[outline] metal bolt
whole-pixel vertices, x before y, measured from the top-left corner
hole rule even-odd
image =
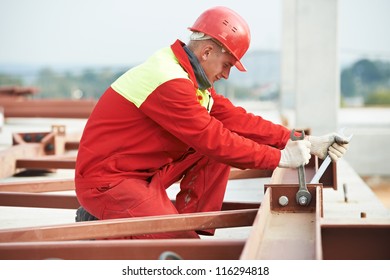
[[[308,200],[307,197],[303,196],[300,196],[298,200],[299,204],[303,206],[307,204]]]
[[[52,143],[48,143],[45,147],[45,151],[48,152],[50,152],[54,150],[54,145]]]
[[[279,201],[278,199],[280,205],[283,206],[289,205],[288,204],[289,200],[288,200],[287,196],[283,196],[279,197]]]
[[[27,142],[31,142],[32,140],[32,136],[30,134],[26,134],[23,136],[23,140]]]
[[[345,182],[343,185],[344,200],[345,203],[348,203],[347,187],[347,185]]]
[[[35,142],[39,142],[37,143],[41,142],[41,141],[44,137],[44,135],[43,134],[39,134],[35,135]]]

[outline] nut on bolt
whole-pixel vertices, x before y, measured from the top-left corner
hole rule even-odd
[[[298,200],[299,204],[303,206],[305,206],[308,202],[308,198],[305,196],[300,196]]]

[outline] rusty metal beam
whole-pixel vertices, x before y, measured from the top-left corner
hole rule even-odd
[[[17,192],[40,193],[47,192],[64,191],[75,190],[74,179],[53,179],[49,180],[32,181],[26,182],[0,182],[0,192]]]
[[[0,98],[0,106],[4,108],[4,118],[16,117],[33,118],[37,117],[44,118],[88,118],[93,109],[96,104],[97,100],[84,100],[54,99],[36,99],[14,98]]]
[[[224,201],[222,207],[222,211],[230,210],[249,209],[257,209],[262,205],[259,203],[241,202],[230,202]]]
[[[30,163],[22,159],[27,158],[31,158],[35,160],[39,158],[43,159],[44,154],[45,155],[57,156],[65,153],[65,127],[62,125],[53,125],[51,132],[18,133],[12,134],[12,140],[13,146],[1,151],[0,152],[0,164],[2,167],[0,171],[0,178],[10,177],[26,168],[28,168]],[[50,157],[46,159],[54,159]],[[53,166],[48,167],[53,169]]]
[[[79,141],[71,140],[67,140],[65,143],[65,150],[69,151],[70,150],[78,150],[79,146]]]
[[[47,132],[15,133],[12,135],[13,145],[16,145],[30,143],[37,143],[41,144],[45,155],[56,155],[63,154],[65,150],[65,126],[52,126],[52,132]]]
[[[65,136],[65,126],[53,126],[52,128],[53,132],[15,133],[13,136],[13,141],[15,146],[27,147],[24,144],[31,143],[39,143],[43,152],[39,156],[34,152],[30,158],[29,154],[23,153],[24,156],[14,157],[12,161],[16,161],[14,169],[13,167],[7,174],[9,177],[15,173],[15,168],[34,169],[74,169],[76,162],[76,156],[63,156],[64,152],[68,150],[77,150],[79,143],[78,141],[66,141]],[[255,178],[267,178],[272,176],[272,170],[260,170],[252,169],[242,170],[232,167],[229,176],[229,180]],[[5,151],[11,156],[15,153],[9,149]]]
[[[14,192],[0,192],[0,206],[9,206],[28,207],[51,208],[73,209],[77,209],[80,205],[75,195],[55,194],[30,193]]]
[[[390,218],[388,219],[375,219],[371,220],[365,219],[345,221],[346,220],[322,220],[321,225],[322,259],[329,260],[390,260]]]
[[[271,178],[271,184],[294,184],[298,183],[298,174],[296,170],[292,169],[280,168],[276,168],[273,172]],[[337,162],[332,162],[327,168],[322,177],[319,181],[324,188],[332,188],[336,191],[338,187],[337,184]],[[316,157],[311,157],[309,164],[305,166],[306,180],[308,184],[314,176],[318,169],[321,164],[324,161]]]
[[[12,86],[0,86],[0,98],[13,98],[11,99],[19,98],[22,96],[26,96],[34,94],[38,92],[39,91],[38,88],[34,87],[30,87]]]
[[[52,194],[44,193],[37,191],[33,188],[33,192],[24,192],[20,191],[14,192],[0,191],[0,206],[28,207],[49,208],[76,209],[80,206],[77,197],[73,194]],[[229,210],[252,209],[257,209],[260,207],[260,203],[253,203],[231,202],[223,202],[222,209],[224,211]],[[172,203],[175,204],[175,200],[172,200]]]
[[[382,223],[339,221],[324,220],[322,206],[322,187],[337,189],[337,173],[335,162],[327,170],[319,184],[307,185],[313,198],[309,207],[304,207],[295,203],[295,194],[298,189],[298,179],[296,170],[286,169],[276,169],[272,174],[268,171],[232,169],[228,180],[252,178],[271,178],[271,184],[265,185],[266,192],[260,208],[260,203],[246,203],[224,202],[222,211],[216,212],[124,219],[97,221],[55,226],[5,230],[0,231],[0,252],[11,252],[6,259],[11,259],[11,253],[17,259],[22,255],[32,259],[49,258],[54,253],[63,256],[57,258],[72,259],[71,254],[78,254],[87,248],[95,252],[96,259],[120,258],[120,246],[110,247],[108,242],[105,251],[99,241],[84,241],[88,239],[114,238],[151,233],[222,228],[227,227],[252,226],[251,234],[245,244],[238,245],[231,241],[227,241],[224,249],[213,241],[213,245],[209,245],[211,259],[221,259],[223,255],[230,259],[389,259],[390,246],[388,240],[390,232],[390,220]],[[38,182],[38,186],[27,184],[0,184],[0,205],[76,209],[79,205],[75,195],[40,194],[36,192],[63,190],[74,190],[73,180],[64,180],[61,187],[53,182]],[[15,168],[36,168],[41,169],[74,168],[75,157],[45,156],[39,155],[30,161],[23,157],[15,160],[16,164]],[[161,245],[148,241],[146,247],[130,243],[133,249],[131,255],[126,255],[128,259],[155,259]],[[191,243],[190,247],[172,245],[176,254],[182,252],[186,259],[202,259],[198,253],[202,245]],[[321,162],[316,158],[306,167],[307,181],[313,177]],[[282,206],[277,202],[282,195],[288,199],[289,204]],[[85,246],[78,247],[78,241],[71,243],[66,240],[83,240]],[[227,251],[235,251],[234,256],[227,257]],[[129,241],[121,240],[114,244],[125,244]],[[25,147],[26,143],[20,142],[15,146]],[[93,259],[93,255],[85,255],[85,259]],[[0,160],[6,158],[0,154]]]
[[[17,167],[24,168],[39,168],[46,169],[44,168],[63,169],[74,169],[75,167],[76,160],[75,156],[67,156],[69,157],[61,156],[43,156],[36,158],[23,158],[17,160]],[[257,170],[253,169],[241,170],[234,168],[232,168],[229,176],[229,180],[239,179],[260,178],[267,178],[272,176],[272,171],[264,170]]]
[[[0,230],[0,242],[21,242],[44,241],[56,241],[92,239],[115,238],[144,234],[181,231],[200,230],[233,227],[249,226],[252,224],[258,209],[249,209],[247,210],[240,210],[211,212],[188,214],[169,215],[153,217],[131,218],[83,222],[54,226],[38,227],[9,230]]]
[[[121,240],[87,241],[41,242],[22,242],[0,243],[0,259],[7,260],[57,259],[72,260],[155,260],[159,259],[162,253],[169,251],[174,252],[185,260],[237,260],[241,252],[245,242],[244,240],[186,240]]]
[[[33,158],[21,158],[16,160],[16,167],[18,168],[31,169],[74,169],[75,167],[76,160],[74,156],[39,156],[41,157]]]
[[[14,146],[9,147],[8,149],[0,151],[0,178],[3,178],[13,176],[17,172],[17,168],[16,161],[18,158],[25,157],[37,157],[43,155],[44,153],[42,145],[38,143],[25,143],[27,144],[22,144]]]
[[[264,170],[250,169],[242,170],[235,168],[231,168],[231,170],[229,176],[229,180],[241,179],[258,178],[271,178],[273,171],[271,170]]]
[[[240,259],[250,260],[251,259],[315,259],[317,254],[316,251],[316,222],[319,214],[315,212],[321,210],[316,207],[318,200],[322,200],[321,185],[308,185],[309,191],[313,194],[311,203],[308,207],[300,206],[295,200],[295,195],[298,189],[296,185],[292,186],[284,185],[273,186],[269,185],[266,189],[265,195],[256,217],[249,237],[245,245]],[[279,201],[280,195],[287,197],[289,202],[287,206],[280,206]]]

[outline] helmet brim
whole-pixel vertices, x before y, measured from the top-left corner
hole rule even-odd
[[[237,60],[235,64],[235,66],[238,70],[242,72],[246,72],[247,70],[243,64],[238,60]]]

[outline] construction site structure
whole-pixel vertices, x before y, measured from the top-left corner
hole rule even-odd
[[[261,198],[256,201],[237,201],[226,198],[221,211],[149,217],[62,223],[54,216],[53,223],[43,225],[23,226],[27,223],[4,225],[7,219],[24,221],[23,216],[6,217],[4,209],[46,209],[54,211],[59,209],[70,210],[73,214],[79,206],[72,176],[64,177],[58,176],[62,170],[74,171],[79,138],[68,134],[66,125],[52,125],[49,131],[20,131],[11,133],[10,145],[4,146],[0,152],[0,212],[2,228],[0,232],[0,260],[15,259],[149,259],[153,260],[175,256],[188,260],[211,259],[245,260],[262,259],[270,260],[281,259],[310,260],[361,259],[365,260],[380,259],[390,260],[390,216],[388,211],[346,161],[331,162],[317,183],[309,183],[325,162],[315,157],[305,167],[306,181],[311,200],[308,205],[303,206],[296,200],[299,184],[297,169],[276,169],[272,171],[231,169],[229,181],[242,180],[241,191],[245,192],[245,180],[258,179],[264,180],[256,187],[256,198],[261,192]],[[186,239],[172,240],[133,240],[122,238],[127,236],[155,233],[207,229],[217,229],[215,237],[203,237],[199,240]],[[65,106],[58,106],[53,112],[50,101],[41,100],[40,117],[50,116],[60,118],[64,116]],[[43,171],[47,175],[37,178],[20,176]],[[245,229],[245,233],[233,234],[239,228]],[[88,107],[83,107],[83,114],[89,115]],[[0,103],[5,109],[5,116],[9,104]],[[21,112],[20,117],[26,116]]]

